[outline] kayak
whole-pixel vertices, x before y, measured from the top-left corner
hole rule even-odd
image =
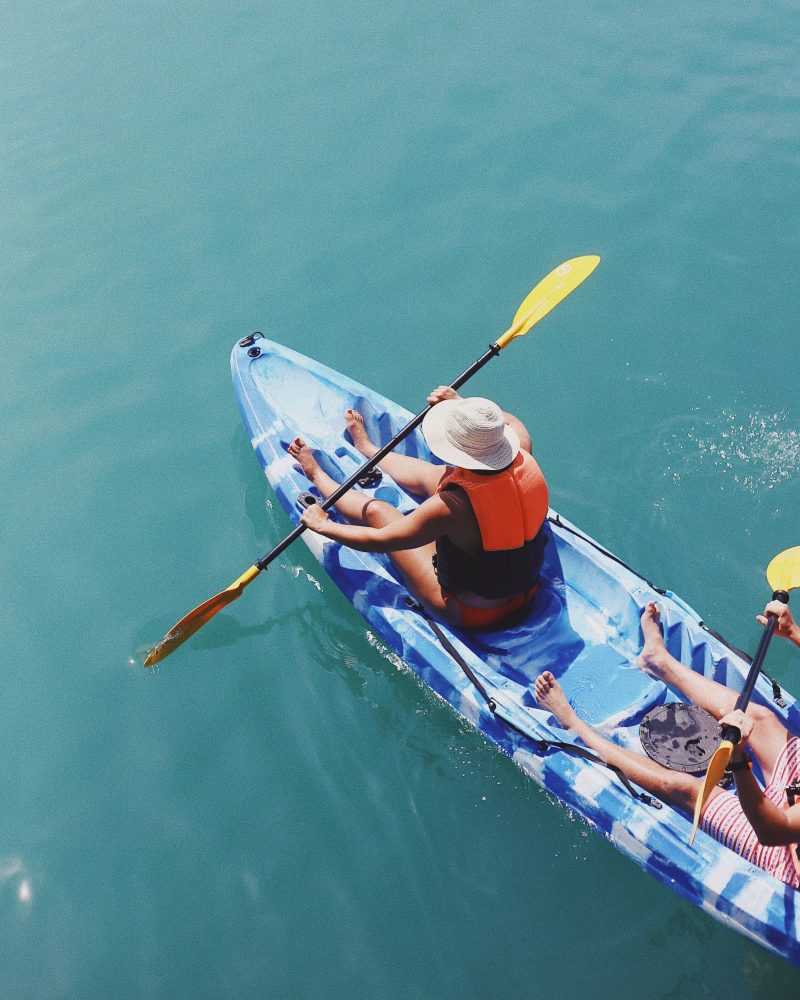
[[[354,551],[307,530],[300,537],[373,631],[440,697],[513,760],[525,773],[600,832],[635,863],[718,920],[800,966],[800,898],[797,892],[700,831],[690,847],[691,817],[640,792],[579,745],[533,697],[533,680],[544,669],[552,670],[578,714],[621,745],[643,752],[638,726],[652,709],[678,700],[673,691],[635,666],[642,644],[639,619],[647,601],[658,601],[668,651],[694,670],[740,691],[751,661],[705,625],[699,615],[675,593],[657,588],[552,508],[547,518],[550,534],[539,588],[528,610],[510,627],[469,633],[431,619],[411,603],[402,579],[386,555]],[[343,412],[352,407],[361,413],[372,441],[384,445],[414,416],[409,411],[358,382],[258,333],[235,344],[230,358],[234,386],[246,431],[269,483],[289,517],[297,524],[312,487],[286,448],[298,434],[310,445],[323,468],[340,483],[365,463],[344,430]],[[760,676],[752,699],[772,708],[792,733],[800,736],[800,709],[793,698]],[[409,513],[419,502],[383,472],[371,476],[358,488]],[[436,462],[417,429],[398,445],[399,452]]]

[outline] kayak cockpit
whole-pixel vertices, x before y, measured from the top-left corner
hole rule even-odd
[[[594,724],[632,724],[662,697],[662,688],[635,666],[640,646],[639,618],[644,597],[621,585],[618,575],[609,573],[590,547],[584,547],[556,528],[546,551],[540,589],[527,614],[508,628],[462,635],[464,642],[497,678],[510,686],[518,703],[535,707],[532,691],[533,679],[544,669],[555,673],[579,713]],[[294,436],[301,435],[312,448],[318,461],[333,479],[341,483],[364,463],[344,429],[344,411],[352,407],[363,415],[368,433],[375,443],[384,444],[403,426],[406,413],[345,376],[327,377],[326,370],[284,348],[272,351],[268,342],[262,341],[262,354],[244,362],[254,391],[249,408],[250,420],[260,415],[265,430],[253,439],[258,452],[259,438],[278,439],[283,450]],[[371,573],[381,566],[381,585],[369,587],[371,601],[395,601],[403,583],[388,557],[367,553],[341,554],[352,574],[358,566]],[[279,493],[295,486],[297,496],[310,485],[284,456],[277,466],[274,460],[264,465],[271,482]],[[402,489],[385,473],[371,492],[407,514],[419,500]],[[401,443],[399,451],[436,462],[418,430]],[[386,585],[388,578],[397,582],[393,592]],[[641,590],[641,581],[632,577],[632,586]]]

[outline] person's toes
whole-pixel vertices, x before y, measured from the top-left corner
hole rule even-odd
[[[354,439],[362,439],[366,434],[366,429],[364,419],[360,412],[351,408],[346,411],[345,418],[346,428]]]
[[[649,601],[646,606],[643,615],[647,620],[656,623],[660,623],[660,610],[658,605],[653,601]]]

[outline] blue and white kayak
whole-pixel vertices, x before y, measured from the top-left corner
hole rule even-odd
[[[593,825],[633,861],[711,915],[792,962],[800,965],[800,894],[700,831],[693,847],[688,846],[691,820],[672,807],[635,798],[612,771],[596,762],[546,745],[571,738],[533,698],[533,679],[544,669],[553,670],[578,713],[620,744],[641,751],[639,723],[654,706],[676,700],[675,693],[634,666],[642,645],[639,618],[648,600],[660,603],[667,647],[682,663],[739,691],[749,667],[747,659],[706,628],[696,612],[672,592],[659,591],[552,509],[549,520],[553,543],[547,546],[541,586],[527,615],[512,628],[466,633],[440,622],[441,630],[497,704],[494,713],[422,615],[408,607],[406,588],[387,556],[354,551],[306,530],[301,538],[371,628],[424,682],[554,796]],[[343,431],[343,411],[351,406],[361,412],[372,440],[384,445],[414,416],[409,411],[342,374],[257,334],[254,340],[233,347],[231,365],[235,390],[249,438],[270,484],[291,520],[298,522],[309,483],[286,449],[292,438],[301,433],[327,472],[341,483],[365,462]],[[771,685],[761,676],[753,699],[770,706],[792,732],[800,735],[800,709],[785,692],[783,707],[775,704]],[[409,513],[418,503],[385,473],[366,491]],[[398,451],[434,461],[418,429],[400,444]]]

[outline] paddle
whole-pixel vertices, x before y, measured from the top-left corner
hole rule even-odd
[[[736,726],[726,725],[721,728],[721,741],[710,761],[695,806],[692,829],[689,842],[693,845],[699,824],[703,807],[711,791],[722,778],[741,735],[740,730]],[[800,587],[800,546],[783,551],[771,560],[766,572],[767,579],[773,590],[772,599],[787,604],[789,600],[789,591]],[[743,688],[736,702],[735,709],[744,711],[749,703],[769,645],[777,626],[778,617],[770,612],[767,617],[767,624],[762,635]]]
[[[450,384],[456,390],[516,338],[524,335],[588,277],[600,262],[599,256],[589,255],[570,259],[554,269],[534,287],[518,309],[512,324],[484,354]],[[210,598],[192,610],[173,626],[158,643],[149,650],[143,665],[150,667],[161,661],[225,607],[240,596],[247,585],[305,531],[305,525],[301,523],[266,555],[251,566],[223,591]],[[420,424],[430,409],[430,404],[409,422],[370,459],[346,480],[321,506],[323,510],[329,509],[367,472],[373,468]]]

